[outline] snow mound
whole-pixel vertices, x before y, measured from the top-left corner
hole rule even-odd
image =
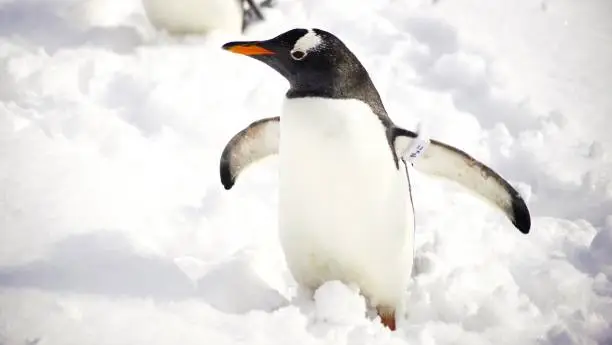
[[[316,319],[329,323],[343,325],[355,325],[363,322],[365,317],[366,309],[366,302],[362,295],[360,295],[358,287],[350,287],[338,281],[331,281],[325,283],[315,291],[314,296],[316,315]]]
[[[546,11],[529,0],[507,2],[474,1],[374,0],[368,2],[279,0],[267,19],[238,36],[221,32],[177,38],[151,28],[140,0],[0,0],[0,344],[272,344],[395,344],[612,345],[612,143],[610,139],[610,46],[609,0],[547,2]],[[307,298],[294,298],[298,289],[287,268],[277,235],[277,162],[273,157],[247,171],[232,191],[223,191],[218,174],[219,156],[228,139],[254,120],[279,114],[287,82],[261,63],[223,51],[220,46],[229,40],[269,38],[295,26],[318,27],[336,33],[367,67],[394,122],[409,129],[424,120],[432,137],[458,147],[492,167],[517,188],[528,202],[533,219],[530,235],[521,235],[501,213],[456,186],[412,173],[417,226],[415,271],[396,333],[382,327],[355,288],[329,281]]]
[[[254,261],[246,255],[242,255],[232,259],[227,262],[216,264],[203,276],[197,280],[197,295],[207,301],[213,307],[227,313],[236,313],[241,314],[253,310],[257,310],[274,311],[289,302],[277,291],[271,288],[262,278],[257,272],[257,268],[252,265]]]

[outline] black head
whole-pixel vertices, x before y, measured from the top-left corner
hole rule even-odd
[[[271,39],[262,41],[227,42],[222,48],[233,52],[249,56],[268,65],[285,77],[291,85],[287,94],[289,98],[296,97],[316,96],[338,98],[354,98],[364,100],[372,106],[372,102],[377,103],[377,108],[383,108],[378,95],[366,70],[352,52],[337,37],[330,33],[319,29],[293,29]]]

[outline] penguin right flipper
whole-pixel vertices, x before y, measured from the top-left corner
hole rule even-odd
[[[511,186],[508,182],[493,170],[461,150],[436,140],[431,140],[429,146],[424,152],[413,164],[416,169],[427,174],[442,177],[458,183],[469,190],[484,198],[503,211],[521,233],[529,233],[531,222],[530,213],[523,199],[516,189]],[[402,157],[417,136],[416,133],[394,126],[392,135],[394,147],[397,157]]]
[[[272,117],[259,120],[252,123],[247,127],[236,134],[228,143],[223,151],[220,161],[220,175],[221,181],[225,189],[229,189],[233,187],[236,179],[243,170],[253,163],[268,156],[278,153],[280,130],[280,121],[279,117]]]

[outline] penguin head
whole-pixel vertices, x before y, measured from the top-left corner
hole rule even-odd
[[[288,95],[303,96],[313,95],[326,96],[350,93],[350,90],[364,83],[371,83],[368,73],[353,53],[337,37],[330,33],[319,29],[303,29],[299,28],[288,31],[268,40],[258,41],[240,41],[225,43],[222,48],[231,52],[248,56],[264,63],[274,69],[288,80],[290,87]]]

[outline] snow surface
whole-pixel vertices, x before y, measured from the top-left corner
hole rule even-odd
[[[238,39],[219,33],[206,37],[173,38],[151,29],[138,0],[0,0],[0,344],[471,344],[593,344],[612,345],[612,121],[612,21],[612,3],[606,0],[576,1],[407,0],[335,1],[278,0],[277,8],[266,10],[267,21],[249,28],[247,38],[269,38],[295,26],[320,27],[335,33],[357,54],[369,70],[394,121],[410,129],[421,119],[427,123],[431,136],[460,147],[490,165],[517,186],[528,201],[534,219],[531,234],[522,236],[501,214],[456,186],[414,174],[417,220],[415,277],[407,293],[406,318],[392,334],[367,311],[355,288],[329,281],[309,300],[296,287],[286,267],[276,234],[277,161],[272,158],[247,171],[232,191],[223,191],[218,175],[218,158],[228,138],[253,120],[277,115],[287,82],[263,64],[219,49],[223,42]]]

